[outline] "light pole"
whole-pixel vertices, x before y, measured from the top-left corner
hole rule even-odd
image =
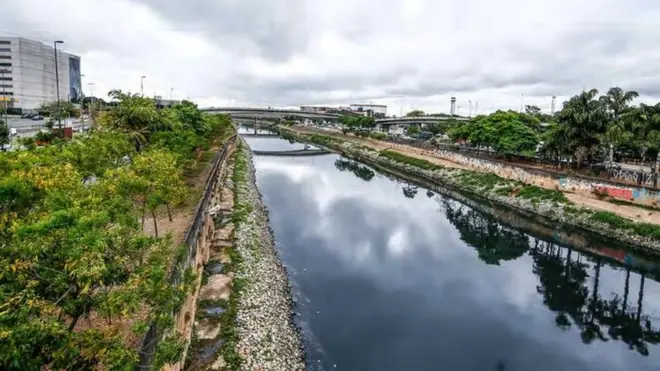
[[[467,116],[471,118],[472,116],[472,102],[471,100],[467,101],[469,102],[469,116]]]
[[[56,41],[54,41],[54,54],[55,64],[56,86],[57,101],[58,127],[61,133],[62,130],[61,115],[60,99],[59,88],[59,80],[58,63],[57,44],[61,44],[65,42],[58,40]]]
[[[174,88],[172,87],[171,86],[170,93],[170,104],[172,104],[173,96],[173,92]]]
[[[141,76],[140,81],[141,96],[143,97],[144,96],[143,92],[143,88],[144,88],[143,82],[146,77],[147,76]]]

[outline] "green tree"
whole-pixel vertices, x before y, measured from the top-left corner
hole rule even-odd
[[[414,136],[414,135],[419,133],[420,131],[419,127],[416,125],[410,125],[406,130],[406,134],[409,136]]]
[[[9,129],[7,124],[1,119],[0,120],[0,147],[2,148],[3,152],[5,151],[5,147],[4,146],[11,143],[11,137]]]
[[[157,109],[152,99],[143,97],[137,94],[128,94],[124,93],[119,90],[113,90],[108,95],[118,101],[118,105],[107,112],[102,119],[103,126],[109,129],[124,133],[130,136],[135,146],[136,151],[140,152],[149,139],[150,135],[154,132],[161,130],[167,130],[172,128],[172,123],[171,118],[167,111],[161,112]]]
[[[625,116],[631,112],[630,103],[640,95],[634,91],[624,92],[621,88],[617,87],[610,88],[606,95],[600,97],[601,102],[604,106],[606,111],[606,116],[607,122],[603,138],[604,143],[609,147],[609,154],[608,156],[609,166],[612,166],[613,160],[614,149],[624,143],[630,140],[632,134],[630,128],[626,126],[630,120],[625,120]]]
[[[421,110],[412,110],[405,115],[408,117],[423,117],[425,116],[425,112]]]
[[[497,134],[497,139],[495,142],[494,148],[498,153],[507,154],[520,154],[528,156],[534,156],[539,141],[538,136],[532,129],[518,121],[504,121],[496,127]]]
[[[597,146],[600,144],[600,137],[605,132],[606,126],[606,112],[603,102],[597,99],[598,92],[595,88],[575,96],[565,103],[557,118],[560,124],[566,126],[566,132],[567,145],[571,150],[576,158],[579,165],[585,156],[591,159]]]

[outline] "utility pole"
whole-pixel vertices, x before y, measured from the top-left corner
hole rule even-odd
[[[146,77],[147,76],[141,76],[140,81],[140,85],[141,95],[143,98],[144,94],[144,87],[143,82]]]
[[[59,40],[55,41],[54,42],[54,53],[55,65],[56,85],[57,103],[58,127],[61,133],[62,129],[61,117],[62,115],[60,102],[59,85],[59,80],[58,63],[57,44],[61,44],[65,42]]]

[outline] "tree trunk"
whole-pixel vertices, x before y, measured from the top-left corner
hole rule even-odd
[[[155,212],[152,208],[151,212],[153,220],[154,225],[155,237],[158,238],[158,230],[157,221],[155,213]]]
[[[644,287],[645,277],[645,273],[642,273],[641,276],[640,287],[638,297],[638,307],[636,317],[636,321],[639,323],[641,316],[642,309],[643,303]]]
[[[143,203],[142,208],[141,229],[141,231],[144,231],[145,216],[146,212],[146,199]]]
[[[167,214],[168,212],[169,221],[172,222],[173,220],[171,212],[169,205],[170,204],[166,204]]]
[[[74,329],[80,317],[81,316],[77,316],[73,317],[68,329],[69,332],[72,332]]]
[[[622,313],[625,313],[627,305],[627,301],[629,293],[629,285],[630,271],[630,267],[627,267],[626,272],[626,276],[624,290],[623,300],[622,309]]]

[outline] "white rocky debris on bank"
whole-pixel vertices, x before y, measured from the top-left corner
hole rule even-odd
[[[238,334],[237,352],[243,360],[241,369],[246,371],[269,370],[295,371],[305,369],[300,337],[292,317],[292,300],[286,271],[280,261],[274,248],[273,237],[268,226],[268,214],[255,183],[254,169],[251,161],[249,149],[244,143],[237,148],[247,157],[247,169],[244,181],[237,182],[234,187],[239,205],[247,205],[248,214],[246,218],[236,226],[234,233],[236,250],[243,260],[236,274],[236,279],[243,279],[245,283],[238,301],[236,327]]]

